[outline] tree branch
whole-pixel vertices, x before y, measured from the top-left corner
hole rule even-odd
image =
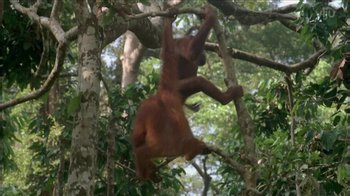
[[[297,19],[297,17],[293,15],[289,14],[284,14],[295,10],[295,7],[294,9],[290,8],[286,8],[281,10],[277,9],[278,10],[262,11],[254,11],[248,10],[239,6],[233,2],[229,0],[208,0],[208,2],[220,10],[224,15],[229,16],[233,15],[241,24],[246,25],[252,25],[271,22],[273,21],[285,19],[289,20],[293,20]]]
[[[243,139],[244,143],[244,149],[249,165],[244,165],[247,167],[242,171],[243,168],[237,166],[240,171],[245,183],[246,191],[246,195],[254,195],[249,189],[255,189],[257,185],[257,174],[256,170],[258,166],[257,161],[256,148],[254,139],[255,135],[255,130],[253,121],[250,115],[247,110],[245,105],[242,99],[235,99],[234,102],[238,119],[238,122]],[[229,51],[226,46],[226,43],[223,29],[218,22],[215,22],[214,28],[217,38],[219,44],[219,48],[225,69],[229,86],[237,86],[238,84],[236,75],[236,71],[229,53]]]
[[[76,39],[78,35],[78,28],[79,27],[75,26],[73,27],[67,31],[66,30],[66,35],[65,35],[67,40],[70,41],[72,41]]]
[[[49,91],[58,76],[63,64],[65,56],[66,56],[66,43],[60,43],[57,48],[56,51],[56,59],[55,64],[49,75],[49,76],[42,86],[37,90],[32,92],[27,95],[11,100],[7,102],[3,103],[0,104],[0,110],[2,110],[15,105],[34,99],[38,98],[44,94],[48,91]]]
[[[301,62],[295,64],[289,65],[288,65],[281,63],[276,62],[263,57],[260,57],[256,55],[236,49],[232,48],[227,48],[231,57],[234,58],[250,62],[260,66],[264,66],[275,70],[284,72],[285,73],[292,73],[297,72],[304,69],[313,67],[314,66],[318,63],[319,58],[324,54],[326,50],[325,49],[321,49],[316,52],[307,59]],[[206,42],[205,47],[206,50],[218,53],[220,55],[219,45],[215,43],[207,43]]]
[[[161,30],[157,26],[153,25],[149,19],[145,17],[137,17],[133,19],[129,18],[130,15],[126,15],[125,13],[136,13],[137,16],[141,12],[138,8],[134,6],[135,7],[129,8],[122,7],[124,8],[117,9],[117,13],[113,14],[113,19],[109,19],[111,22],[103,26],[104,40],[103,47],[107,45],[112,42],[128,30],[132,31],[138,38],[143,45],[148,48],[159,48],[160,46],[161,34]],[[108,10],[101,14],[99,18],[107,14],[111,10]],[[118,10],[122,10],[119,13]],[[118,26],[118,28],[114,27]]]
[[[18,0],[10,0],[11,3],[16,10],[21,13],[28,16],[29,18],[33,20],[39,24],[40,24],[48,28],[49,28],[49,18],[45,17],[41,17],[37,15],[37,9],[40,4],[40,0],[38,0],[35,4],[28,8],[24,7],[21,5],[20,5]]]
[[[295,134],[294,134],[296,126],[296,120],[294,114],[294,106],[293,89],[293,83],[290,74],[287,74],[285,77],[285,79],[287,86],[288,101],[290,117],[290,134],[291,140],[293,147],[295,144]]]
[[[51,18],[40,16],[36,13],[41,1],[39,0],[33,5],[31,7],[27,8],[19,4],[18,0],[10,0],[11,4],[13,5],[16,10],[23,14],[28,16],[31,19],[37,23],[45,27],[50,30],[55,37],[58,42],[66,42],[65,32],[64,31],[60,25],[60,24],[55,18]]]
[[[42,52],[40,61],[37,69],[35,73],[34,72],[34,77],[38,78],[43,68],[47,63],[49,56],[49,39],[48,41],[45,37],[45,33],[42,28],[40,25],[40,27],[41,35],[43,47],[43,51]]]
[[[207,174],[206,169],[206,165],[205,163],[206,159],[204,159],[203,162],[203,167],[204,169],[202,170],[199,165],[195,162],[192,162],[191,164],[197,171],[202,178],[203,179],[204,187],[202,192],[202,196],[207,196],[208,194],[209,188],[211,183],[211,179],[210,175]]]
[[[209,150],[222,158],[224,162],[225,162],[233,168],[239,175],[243,177],[245,173],[245,169],[244,165],[243,165],[232,159],[221,150],[219,148],[212,146],[206,146],[210,149]]]
[[[192,8],[183,8],[179,9],[173,8],[169,10],[150,12],[142,13],[131,15],[127,15],[126,18],[127,20],[138,19],[148,17],[165,16],[171,16],[181,14],[189,14],[204,15],[204,14],[203,10]]]
[[[2,110],[15,105],[34,99],[38,98],[50,90],[55,81],[58,76],[61,69],[63,65],[66,54],[67,44],[66,34],[60,25],[58,21],[53,18],[42,17],[37,15],[37,10],[41,3],[41,0],[37,0],[35,4],[28,8],[24,7],[19,4],[18,0],[10,0],[11,3],[16,10],[27,16],[38,24],[43,26],[50,30],[55,37],[58,43],[56,50],[56,57],[54,66],[49,75],[47,79],[41,87],[37,90],[32,92],[27,95],[14,99],[4,103],[0,103],[0,110]]]
[[[52,10],[50,16],[50,18],[58,19],[59,17],[59,12],[61,8],[62,2],[62,0],[54,0]]]

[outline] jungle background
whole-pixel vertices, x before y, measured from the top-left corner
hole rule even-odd
[[[0,1],[0,90],[0,195],[248,195],[350,195],[350,41],[350,9],[348,0],[271,0],[231,0],[186,1],[182,0],[86,0],[49,0]],[[135,169],[130,140],[133,120],[139,103],[155,92],[162,63],[159,59],[161,32],[161,18],[168,14],[165,4],[177,7],[178,17],[174,24],[175,37],[181,37],[192,28],[194,33],[201,22],[195,14],[208,4],[216,8],[219,24],[210,34],[206,44],[207,64],[199,69],[199,74],[208,79],[224,90],[230,85],[244,85],[245,94],[242,99],[224,106],[201,93],[192,96],[188,103],[200,103],[199,112],[185,110],[194,134],[218,150],[209,155],[197,156],[191,163],[178,158],[167,164],[160,160],[159,174],[162,178],[161,183],[141,182],[135,178]]]

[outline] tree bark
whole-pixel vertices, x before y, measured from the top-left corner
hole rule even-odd
[[[64,168],[65,162],[65,148],[63,142],[63,134],[62,132],[58,139],[59,140],[58,145],[59,146],[52,146],[56,148],[58,147],[59,149],[59,165],[57,173],[57,181],[53,188],[53,194],[56,196],[61,196],[63,195],[64,183],[64,176],[65,166]],[[53,115],[55,111],[56,111],[59,104],[60,92],[59,79],[57,79],[50,90],[49,91],[48,99],[45,105],[46,105],[47,114],[52,115]]]
[[[122,83],[122,89],[125,89],[129,84],[134,83],[137,79],[137,75],[138,77],[140,63],[146,48],[144,47],[135,35],[135,34],[128,30],[125,34],[125,40],[123,56],[122,62],[123,68],[122,80],[121,85]]]
[[[125,39],[123,56],[122,63],[123,67],[122,82],[122,90],[130,84],[136,82],[139,72],[140,63],[144,54],[146,49],[135,34],[140,31],[135,27],[129,29],[132,30],[125,33]],[[152,1],[150,6],[145,6],[141,4],[137,5],[142,12],[151,12],[158,11],[165,6],[162,2]],[[161,17],[155,17],[150,19],[153,26],[160,28],[161,24]],[[173,1],[175,2],[170,3],[177,3],[177,1]]]
[[[79,93],[81,97],[80,106],[77,113],[76,119],[77,119],[75,127],[72,134],[71,154],[68,180],[67,184],[66,195],[82,195],[87,196],[94,195],[95,176],[96,166],[96,149],[98,122],[99,100],[100,89],[101,49],[102,42],[100,32],[96,15],[91,12],[94,10],[94,5],[92,1],[76,0],[75,7],[75,13],[78,23],[78,49],[79,71],[78,81],[79,85]]]

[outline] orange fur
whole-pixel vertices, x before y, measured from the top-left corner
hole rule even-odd
[[[158,180],[155,174],[156,170],[156,165],[152,162],[152,158],[184,156],[186,160],[190,160],[199,154],[206,154],[210,152],[204,143],[194,137],[190,128],[183,109],[183,105],[186,99],[191,95],[201,91],[225,105],[235,98],[241,97],[243,93],[242,87],[229,88],[226,92],[222,93],[214,84],[202,77],[197,76],[197,72],[198,66],[205,63],[204,48],[204,44],[210,30],[216,21],[216,17],[214,11],[208,7],[206,10],[205,20],[196,36],[187,36],[180,39],[174,40],[172,30],[172,21],[169,17],[164,19],[164,27],[162,41],[162,52],[161,57],[163,65],[160,82],[156,95],[150,97],[141,103],[134,122],[134,129],[132,135],[134,156],[135,154],[136,168],[137,176],[141,179],[150,179],[154,181]]]

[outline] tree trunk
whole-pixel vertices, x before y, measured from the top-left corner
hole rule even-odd
[[[128,30],[125,34],[125,39],[123,56],[122,63],[123,67],[122,80],[122,90],[130,84],[136,82],[139,72],[139,66],[146,49],[141,43],[134,33]],[[138,4],[139,9],[143,12],[147,12],[158,11],[164,7],[164,2],[158,1],[151,1],[150,6],[145,6],[141,4]],[[152,17],[151,20],[152,24],[158,27],[162,25],[160,17]],[[171,2],[174,4],[178,3],[178,0],[172,0]]]
[[[134,83],[137,79],[137,75],[138,77],[140,63],[142,58],[145,51],[145,47],[143,46],[135,35],[135,34],[128,30],[125,34],[125,40],[123,56],[122,63],[123,67],[122,82],[122,89],[125,89],[129,84]]]
[[[79,74],[78,78],[79,88],[79,93],[81,97],[80,107],[79,108],[76,117],[77,121],[74,129],[72,135],[71,154],[67,186],[66,195],[82,195],[87,196],[94,195],[95,176],[96,166],[96,149],[98,122],[99,100],[100,89],[101,47],[100,33],[97,19],[95,14],[92,13],[94,6],[91,1],[77,0],[75,4],[75,13],[78,23],[78,44]]]
[[[59,139],[58,146],[54,146],[55,148],[59,147],[59,165],[57,173],[57,181],[53,188],[53,192],[55,196],[63,196],[64,183],[64,174],[65,166],[64,168],[65,162],[65,148],[63,142],[63,132],[59,137]],[[58,78],[50,89],[48,99],[46,105],[47,114],[52,115],[53,115],[59,105],[60,92],[59,79],[60,78]]]

